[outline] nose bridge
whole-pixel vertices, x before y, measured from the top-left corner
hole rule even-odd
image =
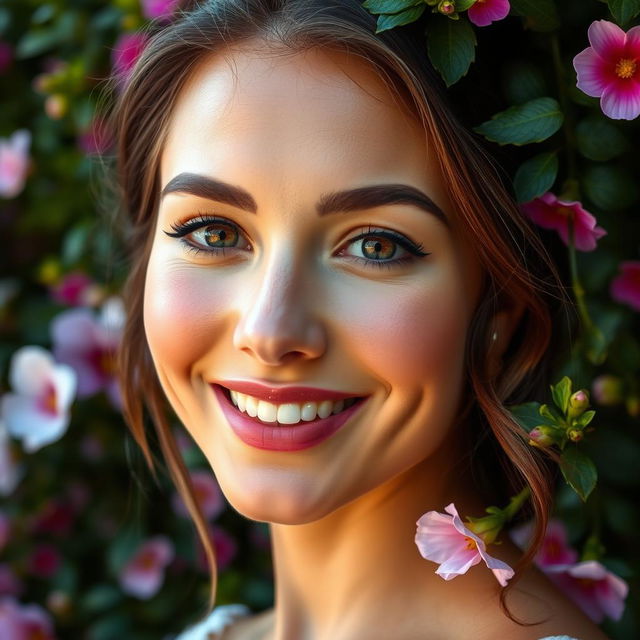
[[[257,269],[254,281],[249,289],[234,335],[235,346],[268,365],[279,365],[285,358],[296,357],[306,359],[319,357],[325,349],[325,336],[314,309],[310,308],[311,298],[308,294],[308,275],[291,250],[285,245],[273,249],[265,258],[262,268]]]

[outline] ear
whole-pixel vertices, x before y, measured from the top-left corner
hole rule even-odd
[[[500,310],[493,316],[490,326],[490,332],[488,349],[489,361],[489,368],[492,376],[497,375],[502,368],[502,358],[510,343],[514,333],[521,319],[524,312],[524,304],[508,297],[503,303]]]

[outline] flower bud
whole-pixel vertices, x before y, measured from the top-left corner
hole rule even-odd
[[[569,400],[568,417],[570,419],[579,417],[589,406],[589,396],[587,390],[581,389],[572,394]]]
[[[549,447],[556,443],[555,430],[548,426],[542,425],[537,427],[536,427],[529,432],[529,444],[541,448]]]
[[[599,405],[608,406],[619,404],[623,399],[623,387],[622,380],[616,376],[605,374],[594,379],[592,386],[592,390],[595,400]]]
[[[48,117],[54,120],[59,120],[65,115],[68,109],[68,100],[64,95],[58,94],[54,94],[47,97],[44,106],[44,110]]]
[[[455,2],[451,0],[441,0],[438,5],[437,9],[441,14],[449,16],[455,13],[456,9],[455,6]]]
[[[567,436],[571,441],[576,443],[582,440],[584,435],[582,430],[573,428],[567,431]]]

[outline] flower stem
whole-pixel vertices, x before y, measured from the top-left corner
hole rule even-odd
[[[587,308],[585,298],[585,290],[580,281],[578,274],[577,261],[574,234],[574,222],[571,217],[568,221],[569,239],[568,248],[571,279],[574,296],[583,325],[586,330],[592,329],[593,323]]]
[[[529,486],[525,486],[517,495],[511,498],[509,503],[503,511],[505,519],[505,523],[513,519],[513,518],[520,510],[531,495],[531,491]]]

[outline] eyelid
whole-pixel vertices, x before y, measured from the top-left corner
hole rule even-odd
[[[405,250],[416,257],[424,257],[431,254],[429,252],[425,252],[422,243],[417,243],[398,232],[370,225],[368,228],[362,228],[356,235],[352,236],[341,245],[341,250],[358,241],[368,237],[380,237],[388,239],[396,243]],[[394,261],[390,260],[389,263]]]

